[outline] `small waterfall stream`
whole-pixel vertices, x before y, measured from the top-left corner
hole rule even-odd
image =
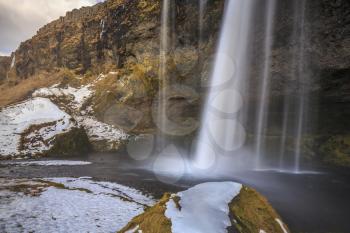
[[[304,53],[306,40],[305,29],[305,0],[300,0],[295,3],[296,25],[297,33],[295,33],[297,37],[297,42],[295,50],[296,55],[295,55],[297,67],[296,66],[294,75],[296,80],[298,80],[298,87],[300,92],[299,94],[297,112],[296,134],[295,151],[295,158],[294,171],[299,173],[300,169],[301,146],[304,127],[304,123],[306,118],[307,106],[306,102],[307,94],[307,89],[304,84],[306,82],[303,80],[307,79],[307,73],[305,70],[305,64]]]
[[[268,116],[269,104],[269,93],[270,79],[271,55],[274,36],[273,32],[274,28],[274,19],[276,3],[276,0],[268,0],[266,8],[266,15],[265,30],[264,53],[262,74],[260,88],[260,93],[258,105],[257,123],[256,136],[256,143],[255,147],[256,151],[256,168],[259,168],[261,165],[262,154],[263,148],[263,141],[266,134],[267,120]]]
[[[203,38],[203,34],[204,22],[205,13],[206,7],[208,0],[199,0],[199,42],[202,42]]]
[[[158,128],[161,130],[165,130],[167,125],[166,124],[166,117],[167,119],[166,112],[166,87],[168,83],[167,70],[167,56],[169,48],[169,28],[170,28],[169,24],[170,2],[169,0],[164,0],[162,8],[161,26],[160,39],[160,48],[159,71],[159,81],[160,79],[159,85],[158,118],[157,116]]]

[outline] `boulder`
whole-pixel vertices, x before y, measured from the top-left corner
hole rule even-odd
[[[132,219],[119,233],[132,233],[136,232],[159,233],[184,233],[210,233],[214,232],[219,233],[231,232],[250,233],[254,232],[261,233],[265,232],[282,233],[286,233],[290,232],[288,228],[283,222],[278,214],[263,196],[254,190],[250,188],[234,182],[209,182],[200,184],[181,192],[174,194],[166,193],[157,204],[149,208],[142,214]]]

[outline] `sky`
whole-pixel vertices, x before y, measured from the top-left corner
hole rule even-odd
[[[67,11],[84,6],[90,6],[102,1],[103,0],[0,0],[0,55],[9,55],[16,50],[20,43],[32,37],[40,27],[62,16],[64,16]]]

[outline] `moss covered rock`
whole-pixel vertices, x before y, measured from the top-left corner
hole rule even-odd
[[[282,222],[281,218],[264,197],[253,189],[231,182],[218,182],[214,183],[204,183],[177,194],[172,194],[166,193],[156,205],[148,209],[142,214],[131,220],[119,233],[133,232],[158,233],[164,233],[179,232],[179,228],[184,232],[201,232],[200,227],[196,227],[196,224],[211,224],[212,220],[222,226],[226,224],[228,227],[225,229],[217,229],[219,233],[226,229],[229,232],[250,233],[255,232],[259,233],[263,232],[284,233],[290,232],[287,226]],[[228,195],[217,195],[212,193],[208,193],[209,189],[202,189],[206,184],[213,185],[218,185],[225,184],[225,189],[230,187],[228,185],[232,184],[239,188],[231,201],[223,200],[227,205],[227,212],[216,200]],[[169,212],[171,208],[175,209],[178,214],[179,218],[169,217]],[[195,215],[199,215],[203,214],[207,220],[201,223],[197,223],[201,217],[188,215],[189,212]],[[217,221],[217,216],[227,216],[227,220],[229,219],[231,223],[227,223],[224,219]],[[190,225],[184,218],[197,219],[198,221],[190,221]],[[201,198],[196,205],[192,202],[197,198]],[[184,223],[179,225],[178,221],[183,221]],[[194,204],[191,208],[187,206]],[[198,212],[199,208],[202,212]]]
[[[231,219],[233,223],[233,228],[235,228],[241,233],[262,232],[261,229],[265,232],[284,233],[289,232],[288,228],[281,220],[281,218],[278,214],[268,202],[266,198],[253,189],[243,186],[238,196],[235,197],[229,205]]]
[[[157,233],[164,233],[171,232],[171,222],[165,215],[166,207],[166,203],[170,200],[171,194],[166,193],[157,204],[152,207],[148,208],[144,213],[134,218],[123,228],[117,232],[121,233],[134,232],[138,232],[138,230],[142,230],[142,232]]]
[[[60,155],[60,156],[81,154],[85,152],[89,152],[90,148],[91,148],[89,140],[84,129],[82,128],[73,128],[73,129],[66,133],[57,135],[55,137],[55,141],[53,147],[46,153],[49,155]]]
[[[337,135],[329,137],[322,145],[321,144],[320,150],[323,156],[323,159],[326,163],[338,166],[346,167],[350,167],[350,135]]]

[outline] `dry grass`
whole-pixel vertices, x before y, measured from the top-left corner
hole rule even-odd
[[[120,230],[119,233],[124,233],[133,229],[139,226],[136,231],[141,230],[145,233],[171,233],[171,223],[169,219],[165,217],[166,204],[170,198],[170,194],[166,193],[158,203],[154,206],[148,209],[142,214],[134,218],[129,222],[127,226]]]
[[[6,82],[0,86],[0,107],[3,107],[7,105],[12,104],[25,99],[32,94],[32,92],[36,89],[50,86],[61,81],[60,74],[51,75],[45,74],[40,74],[42,75],[37,75],[29,78],[15,82]]]
[[[243,233],[260,232],[260,228],[266,232],[284,233],[280,226],[275,219],[281,219],[279,216],[264,197],[254,190],[243,186],[239,195],[233,199],[229,206],[232,214],[235,221],[232,220],[239,233]],[[284,227],[288,230],[287,226]]]
[[[66,68],[60,68],[55,71],[50,73],[44,72],[37,74],[26,79],[19,79],[14,76],[0,85],[0,108],[17,102],[22,101],[29,97],[35,90],[40,88],[47,87],[60,83],[62,85],[69,85],[73,87],[77,87],[87,80],[91,80],[91,77],[87,77],[85,76],[80,79],[73,72]]]

